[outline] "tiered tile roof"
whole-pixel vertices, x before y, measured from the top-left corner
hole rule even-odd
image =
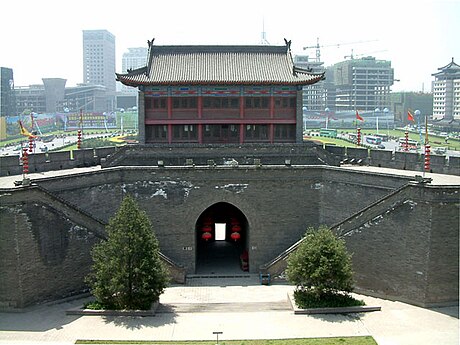
[[[453,76],[458,77],[460,76],[460,65],[459,65],[454,62],[454,58],[452,58],[452,61],[448,64],[445,66],[438,68],[439,72],[431,74],[433,75],[431,76],[438,76],[449,75]]]
[[[249,85],[267,84],[278,85],[306,85],[313,84],[324,78],[324,73],[319,74],[294,66],[290,50],[290,42],[285,46],[206,46],[202,45],[192,46],[155,46],[149,40],[149,58],[147,66],[134,70],[129,71],[125,74],[117,74],[117,80],[128,86],[153,85],[226,85],[230,84]]]

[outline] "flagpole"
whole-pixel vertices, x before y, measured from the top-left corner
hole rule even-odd
[[[425,115],[425,144],[427,145],[429,143],[428,132],[428,117],[429,116]]]
[[[428,164],[428,170],[430,167],[430,149],[428,137],[428,117],[429,116],[425,115],[425,162],[424,166],[423,177],[425,177],[425,172]],[[416,112],[418,111],[417,109]]]

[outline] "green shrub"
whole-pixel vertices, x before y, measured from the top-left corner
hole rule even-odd
[[[329,228],[323,226],[318,229],[309,228],[306,233],[304,239],[295,252],[292,253],[288,259],[288,263],[286,272],[287,278],[290,282],[296,285],[296,294],[307,300],[315,299],[317,304],[319,300],[324,299],[331,301],[331,302],[336,300],[333,296],[337,294],[337,299],[337,303],[341,303],[342,297],[353,290],[353,275],[351,261],[351,255],[348,254],[344,241],[337,238]]]
[[[297,306],[302,309],[315,308],[343,307],[360,306],[365,305],[364,301],[356,299],[346,293],[328,293],[319,295],[308,291],[296,290],[294,293],[294,299]]]

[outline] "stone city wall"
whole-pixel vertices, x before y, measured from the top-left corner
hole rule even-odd
[[[101,158],[104,158],[115,152],[116,147],[103,147],[105,148],[86,149],[58,152],[38,153],[28,154],[29,172],[32,173],[68,169],[93,166],[101,164]],[[21,175],[23,172],[22,162],[19,155],[14,156],[4,156],[0,157],[0,176]]]
[[[326,144],[325,149],[329,152],[335,155],[341,160],[343,164],[357,164],[366,165],[404,170],[410,170],[423,172],[424,166],[424,154],[408,152],[395,152],[383,150],[371,150],[364,148],[353,148],[339,147]],[[456,156],[451,156],[447,157],[442,155],[430,154],[430,172],[437,173],[455,175],[460,175],[460,157]]]
[[[73,293],[84,288],[83,278],[91,265],[89,250],[97,240],[96,230],[115,213],[124,195],[131,194],[150,218],[162,253],[173,262],[183,267],[187,274],[195,273],[197,252],[197,221],[206,209],[218,203],[227,203],[241,211],[247,221],[247,243],[250,273],[258,273],[260,267],[271,261],[301,238],[309,226],[317,227],[321,224],[332,226],[363,213],[369,216],[347,237],[347,244],[353,253],[357,284],[363,290],[421,304],[443,304],[458,291],[458,241],[459,187],[430,187],[415,189],[412,195],[402,194],[398,191],[410,182],[410,178],[348,170],[343,168],[318,166],[261,165],[154,167],[117,167],[69,176],[58,176],[32,181],[37,186],[0,190],[0,208],[2,220],[0,226],[0,280],[8,283],[0,287],[0,302],[13,308]],[[378,202],[389,195],[399,204],[395,209],[387,205],[380,210]]]

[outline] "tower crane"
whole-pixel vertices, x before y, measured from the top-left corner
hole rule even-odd
[[[320,45],[319,42],[319,37],[317,37],[317,41],[316,45],[303,47],[303,50],[316,48],[316,61],[318,62],[322,61],[320,59],[321,54],[320,52],[320,48],[331,47],[335,46],[336,47],[338,48],[343,45],[355,44],[371,42],[375,41],[379,41],[377,39],[373,40],[359,41],[352,42],[340,43],[325,45]]]
[[[379,53],[381,52],[385,52],[388,50],[382,50],[376,51],[360,54],[355,54],[353,53],[353,49],[351,49],[351,53],[350,55],[346,55],[345,54],[344,59],[350,58],[352,60],[357,57],[368,56],[371,54]]]

